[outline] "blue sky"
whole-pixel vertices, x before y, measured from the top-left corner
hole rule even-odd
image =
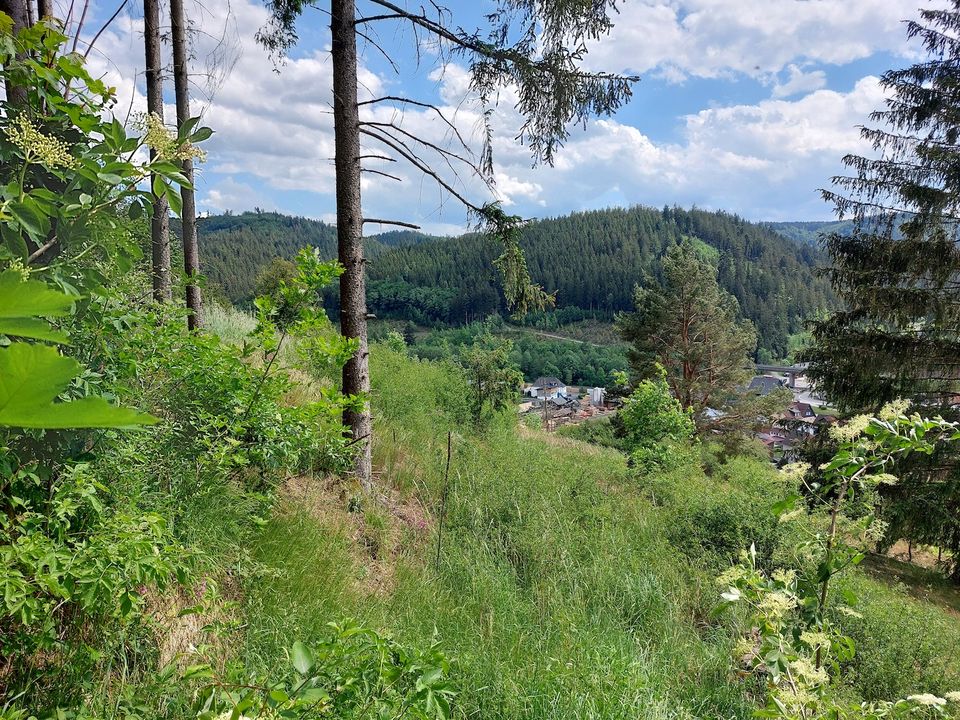
[[[632,102],[616,115],[574,130],[554,167],[532,167],[529,152],[514,141],[521,119],[513,109],[510,91],[504,93],[494,115],[497,196],[510,211],[530,218],[615,205],[677,205],[729,210],[754,220],[825,219],[832,215],[817,193],[841,167],[840,158],[848,152],[866,152],[856,130],[884,100],[876,78],[886,70],[916,60],[918,48],[907,43],[902,22],[937,0],[622,0],[613,33],[592,46],[587,62],[590,68],[641,74]],[[215,130],[198,185],[200,207],[211,212],[259,207],[334,221],[333,141],[327,15],[320,9],[308,9],[299,24],[301,42],[283,65],[276,68],[253,38],[268,16],[261,3],[248,0],[209,0],[187,4],[195,23],[196,109]],[[377,51],[362,42],[362,96],[400,94],[436,103],[453,119],[472,148],[479,149],[479,112],[464,66],[441,64],[434,47],[422,46],[418,65],[410,29],[394,22],[377,27],[379,40],[401,67],[397,74]],[[466,219],[461,207],[413,169],[393,163],[381,168],[402,177],[402,183],[371,174],[364,179],[365,214],[417,222],[432,232],[453,233],[464,230]],[[143,108],[141,20],[135,13],[122,16],[100,40],[90,62],[120,90],[119,108]],[[395,122],[438,143],[452,143],[451,135],[430,111],[378,106],[369,116]],[[489,1],[450,0],[448,4],[457,23],[476,27]],[[477,179],[447,177],[479,204],[492,197]],[[115,7],[93,5],[95,19],[111,14]],[[371,6],[360,0],[361,13]]]

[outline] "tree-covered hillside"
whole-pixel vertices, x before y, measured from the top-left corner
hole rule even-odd
[[[812,221],[790,222],[769,222],[763,224],[775,232],[796,242],[814,245],[818,245],[821,235],[836,233],[842,235],[851,235],[853,228],[853,223],[847,219],[842,221]]]
[[[788,336],[801,330],[804,320],[835,302],[828,282],[818,277],[814,269],[823,263],[819,250],[811,244],[789,240],[777,231],[727,213],[684,209],[637,207],[586,212],[534,222],[524,229],[522,243],[534,280],[557,295],[557,308],[582,309],[593,316],[611,320],[616,312],[632,309],[632,289],[647,276],[659,280],[661,258],[667,249],[686,238],[697,239],[718,264],[721,286],[736,297],[744,315],[757,325],[760,346],[776,357],[786,356]],[[453,238],[438,238],[404,230],[371,236],[367,241],[369,264],[368,302],[371,311],[380,317],[402,319],[430,325],[458,325],[481,319],[492,313],[507,313],[494,260],[501,250],[482,235],[468,234]],[[235,303],[251,299],[256,273],[274,257],[291,257],[304,245],[317,246],[325,257],[336,256],[336,227],[319,221],[267,212],[249,212],[238,215],[211,216],[200,221],[199,228],[204,274]],[[327,295],[335,311],[336,291]]]
[[[205,217],[197,221],[203,272],[212,284],[221,290],[232,302],[243,302],[252,299],[256,274],[275,257],[292,258],[301,247],[308,246],[317,247],[324,258],[334,258],[337,252],[336,227],[321,221],[271,212],[256,211]],[[408,231],[390,231],[367,239],[368,255],[374,256],[389,248],[418,242],[428,236]]]
[[[801,329],[804,320],[835,301],[828,283],[814,272],[823,261],[817,248],[792,242],[768,228],[722,212],[636,207],[586,212],[532,223],[524,231],[522,243],[534,280],[556,294],[558,308],[577,307],[611,319],[616,312],[632,309],[632,289],[647,275],[659,280],[663,252],[686,238],[695,238],[714,250],[721,286],[736,297],[744,315],[757,325],[761,346],[778,358],[787,354],[787,337]],[[370,267],[371,307],[381,315],[403,314],[414,321],[461,323],[505,310],[493,261],[499,252],[495,244],[475,234],[429,241],[384,252]]]

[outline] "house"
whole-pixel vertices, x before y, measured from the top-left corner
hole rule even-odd
[[[559,396],[563,397],[567,397],[568,393],[568,388],[562,381],[555,377],[541,377],[536,379],[532,385],[524,391],[532,397],[538,398],[545,397],[550,398]]]
[[[816,414],[811,404],[804,402],[796,401],[787,409],[786,416],[787,419],[802,420],[810,422],[815,420]]]
[[[762,396],[765,396],[776,390],[786,387],[785,380],[767,375],[753,377],[748,387],[748,390]]]

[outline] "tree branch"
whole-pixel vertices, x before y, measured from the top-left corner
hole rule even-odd
[[[361,222],[365,224],[386,224],[409,228],[416,230],[421,230],[420,226],[412,223],[400,221],[376,218],[363,218]]]

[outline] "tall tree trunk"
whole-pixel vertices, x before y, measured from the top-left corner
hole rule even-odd
[[[188,327],[191,331],[203,326],[201,290],[196,281],[199,270],[199,255],[196,222],[196,212],[195,193],[193,189],[184,187],[181,191],[182,201],[181,226],[184,266],[186,278],[185,299],[188,310]],[[177,123],[178,128],[182,128],[190,118],[188,59],[186,40],[186,26],[182,0],[170,0]],[[194,178],[193,163],[191,158],[185,158],[182,163],[183,173],[192,186]]]
[[[0,11],[10,16],[13,21],[13,33],[17,33],[21,30],[30,26],[29,0],[0,0]],[[15,85],[7,77],[5,85],[5,91],[8,105],[16,107],[21,107],[27,105],[27,92],[25,88]]]
[[[52,0],[37,0],[38,16],[40,20],[47,18],[53,17],[54,13]]]
[[[165,196],[154,195],[151,224],[152,270],[153,297],[159,302],[172,300],[171,269],[168,206]],[[163,121],[162,62],[160,40],[160,23],[159,0],[144,0],[145,75],[146,79],[148,112]],[[151,149],[151,159],[156,156],[155,150]]]
[[[331,0],[331,15],[335,140],[335,152],[338,258],[345,270],[340,279],[340,325],[343,336],[359,339],[359,350],[346,364],[343,371],[343,393],[350,395],[362,395],[365,399],[362,411],[345,410],[344,421],[359,449],[355,470],[357,478],[367,490],[372,488],[371,438],[372,434],[372,420],[369,402],[370,383],[365,290],[365,263],[363,251],[360,177],[361,171],[359,129],[359,113],[357,101],[357,59],[354,0]]]

